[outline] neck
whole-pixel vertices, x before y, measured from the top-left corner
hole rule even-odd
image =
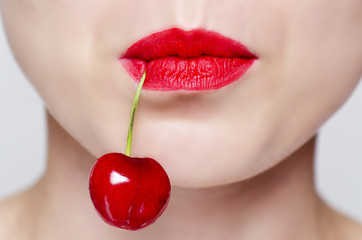
[[[321,203],[314,190],[313,166],[316,138],[315,136],[280,164],[260,175],[248,180],[224,186],[204,189],[185,189],[173,187],[169,205],[165,212],[158,221],[149,227],[136,232],[129,232],[111,227],[104,223],[97,215],[90,200],[88,190],[88,173],[96,158],[90,154],[60,127],[56,121],[48,113],[49,146],[47,171],[42,179],[34,189],[33,195],[41,198],[42,204],[38,204],[37,219],[31,221],[34,225],[33,230],[38,239],[139,239],[270,239],[321,239],[320,223],[321,215]]]

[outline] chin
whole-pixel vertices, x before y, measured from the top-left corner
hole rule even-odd
[[[180,124],[159,124],[161,126],[149,124],[140,124],[133,140],[132,155],[136,157],[150,157],[156,160],[163,166],[170,178],[171,184],[178,187],[193,188],[213,187],[232,183],[244,180],[254,176],[263,171],[263,156],[269,149],[269,145],[267,139],[260,137],[252,140],[248,139],[231,139],[235,134],[229,135],[232,130],[228,131],[223,128],[209,128],[208,124],[196,126],[187,126]],[[229,139],[230,141],[220,141],[220,139]]]

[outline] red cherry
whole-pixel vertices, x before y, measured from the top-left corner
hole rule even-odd
[[[165,171],[158,162],[150,158],[132,158],[120,153],[109,153],[99,158],[93,166],[89,176],[89,184],[90,196],[97,211],[104,221],[111,225],[130,230],[137,230],[146,226],[154,222],[164,211],[168,203],[170,195],[170,181]]]
[[[164,211],[168,203],[170,195],[170,182],[167,174],[158,162],[150,158],[131,158],[131,147],[133,127],[136,109],[142,87],[146,77],[146,72],[144,72],[137,89],[133,104],[127,140],[126,154],[116,153],[108,153],[99,158],[93,166],[89,176],[89,189],[91,198],[96,209],[104,221],[114,226],[130,230],[137,230],[146,226],[154,222]]]

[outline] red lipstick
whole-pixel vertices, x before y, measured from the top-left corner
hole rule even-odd
[[[144,84],[143,89],[164,91],[187,90],[194,90],[198,91],[207,90],[218,89],[227,85],[241,78],[251,66],[257,57],[253,54],[243,45],[239,42],[224,36],[218,33],[201,29],[186,31],[176,28],[172,28],[167,30],[155,33],[145,37],[133,44],[120,58],[125,68],[137,83],[146,69],[146,78]]]

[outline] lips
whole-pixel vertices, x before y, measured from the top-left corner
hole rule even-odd
[[[128,72],[137,83],[146,68],[146,78],[142,89],[165,91],[171,91],[180,90],[197,91],[219,89],[241,78],[252,65],[257,57],[253,54],[243,45],[239,42],[215,32],[208,31],[201,29],[189,31],[185,31],[177,28],[174,28],[155,33],[143,38],[132,45],[120,58],[121,61]]]

